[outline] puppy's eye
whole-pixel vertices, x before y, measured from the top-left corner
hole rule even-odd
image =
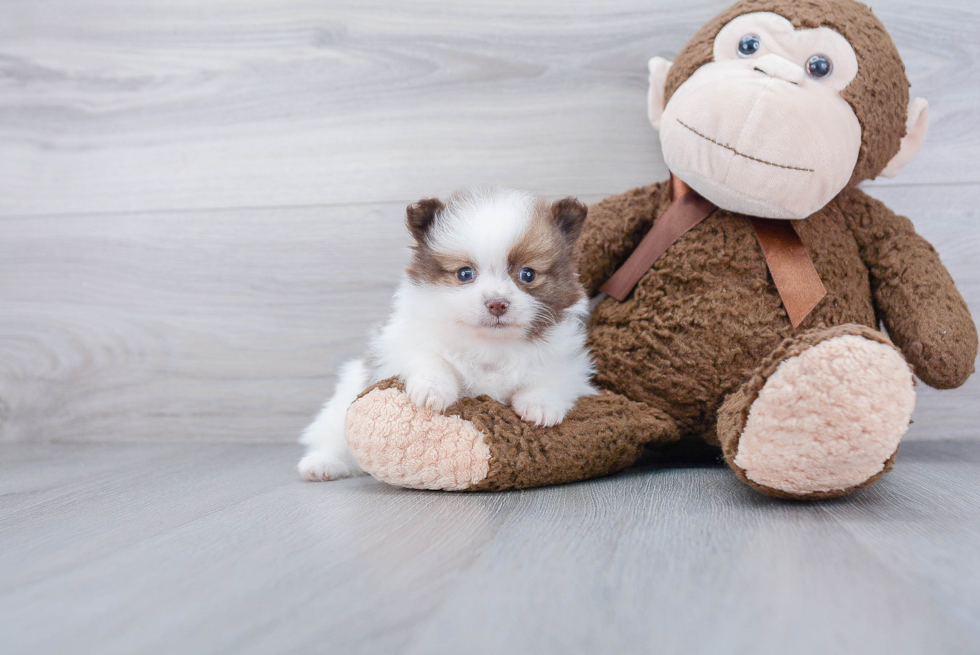
[[[530,268],[526,267],[520,270],[519,274],[519,278],[521,282],[528,284],[534,281],[536,274],[534,270]]]
[[[833,67],[831,60],[823,55],[818,54],[811,57],[807,62],[805,68],[807,73],[811,78],[820,79],[827,77],[832,73]]]
[[[467,283],[473,281],[475,277],[475,271],[470,267],[464,267],[457,270],[456,275],[457,280],[463,283]]]
[[[757,53],[761,46],[761,40],[759,36],[754,34],[750,34],[743,36],[738,45],[738,53],[740,57],[745,58],[751,57]]]

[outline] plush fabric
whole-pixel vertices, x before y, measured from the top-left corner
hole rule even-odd
[[[759,374],[760,363],[796,357],[828,336],[851,334],[882,343],[890,343],[875,327],[882,319],[917,376],[927,383],[945,388],[963,383],[972,371],[977,351],[977,334],[967,307],[933,248],[913,231],[911,224],[856,188],[849,188],[818,214],[795,224],[829,293],[796,330],[790,324],[747,218],[720,211],[683,237],[641,279],[633,293],[622,303],[607,298],[596,307],[590,324],[589,343],[598,368],[597,383],[610,393],[582,399],[562,425],[541,429],[521,423],[511,409],[484,398],[464,399],[446,413],[467,420],[483,433],[491,454],[487,477],[472,485],[471,489],[507,489],[565,482],[620,470],[635,461],[643,444],[657,444],[689,434],[723,446],[719,433],[728,428],[729,442],[742,430],[720,421],[719,408],[754,379],[760,388],[769,374]],[[578,245],[581,279],[592,292],[615,270],[670,201],[667,182],[635,189],[592,206]],[[754,487],[771,495],[819,498],[851,492],[872,480],[839,490],[787,492],[740,476]],[[737,473],[734,450],[727,459]]]
[[[881,202],[856,189],[848,189],[838,197],[839,208],[858,247],[861,259],[866,263],[872,290],[877,319],[881,321],[892,339],[912,365],[915,374],[927,384],[939,390],[960,387],[974,371],[977,354],[977,331],[967,306],[932,245],[918,235],[909,219],[895,214]]]
[[[394,377],[368,388],[348,411],[347,431],[349,447],[362,467],[376,478],[402,487],[483,491],[522,488],[580,480],[618,471],[634,463],[642,455],[644,444],[672,442],[680,437],[675,422],[667,415],[609,392],[583,397],[560,425],[546,428],[524,422],[511,408],[484,397],[461,399],[442,415],[414,406],[403,392],[405,386]]]
[[[843,495],[866,486],[889,470],[914,402],[907,366],[924,383],[940,388],[958,387],[973,373],[978,344],[976,328],[965,303],[933,247],[914,231],[911,222],[860,191],[854,183],[876,176],[896,154],[906,130],[908,83],[894,44],[869,9],[851,0],[744,0],[707,24],[683,50],[668,74],[667,97],[710,58],[712,40],[724,24],[743,13],[769,11],[788,18],[797,28],[828,27],[844,35],[853,47],[861,70],[843,93],[861,123],[862,143],[851,183],[822,208],[794,225],[828,293],[797,328],[792,327],[747,216],[721,209],[684,235],[647,271],[623,303],[609,298],[598,303],[591,317],[588,342],[597,368],[595,381],[604,393],[581,399],[561,425],[540,429],[519,422],[511,409],[486,398],[464,399],[447,411],[470,444],[477,429],[490,453],[485,477],[471,476],[469,485],[456,476],[443,488],[481,490],[511,489],[573,481],[620,470],[638,459],[642,446],[697,439],[719,448],[738,477],[762,493],[782,497],[815,499]],[[580,278],[592,295],[626,259],[672,201],[667,181],[611,197],[591,207],[576,247]],[[371,393],[357,401],[351,409],[362,417],[354,433],[378,418],[405,411],[394,381],[380,385],[393,391],[367,406]],[[389,461],[406,461],[403,451],[430,436],[377,435],[371,448]],[[375,476],[398,485],[419,473],[400,470]],[[426,424],[409,421],[402,430],[427,430]],[[883,323],[892,341],[877,329]]]
[[[601,386],[664,411],[680,422],[682,429],[717,443],[714,428],[717,409],[726,395],[737,389],[763,358],[784,339],[795,333],[772,281],[756,237],[747,218],[720,210],[680,239],[639,282],[631,295],[622,303],[607,299],[596,307],[591,321],[588,343],[597,366],[597,381]],[[797,329],[802,332],[817,326],[853,323],[875,327],[875,316],[867,270],[854,240],[835,203],[796,226],[829,293]],[[660,214],[670,201],[666,182],[602,201],[590,213],[580,244],[580,272],[588,290],[622,262],[625,253],[605,253],[602,243],[634,221],[627,217],[635,210],[641,211],[639,233],[646,232],[653,220],[652,206]],[[638,196],[647,197],[646,207],[638,203]]]
[[[880,332],[843,326],[817,330],[781,345],[739,392],[731,395],[720,410],[719,431],[729,463],[748,483],[799,496],[821,493],[825,496],[854,487],[879,474],[895,453],[908,427],[915,400],[911,370],[901,355]]]
[[[745,14],[723,27],[713,45],[713,60],[700,68],[673,93],[659,120],[659,131],[665,162],[672,172],[717,206],[758,217],[780,219],[804,219],[825,205],[848,184],[861,151],[862,133],[857,116],[841,93],[859,72],[854,52],[843,36],[826,27],[798,31],[788,19],[769,12]],[[833,74],[825,80],[810,79],[802,66],[813,53],[821,53],[833,61]],[[738,56],[738,43],[746,33],[760,37],[760,55],[748,58]],[[662,66],[651,69],[651,84],[663,83],[655,74]],[[650,103],[657,101],[651,91]]]
[[[421,489],[464,490],[485,479],[489,470],[490,450],[480,430],[457,416],[445,416],[413,404],[401,388],[380,387],[362,395],[347,413],[345,431],[348,437],[348,446],[365,472],[398,486]]]
[[[713,429],[717,407],[784,338],[821,326],[856,324],[876,328],[880,318],[918,376],[931,385],[943,388],[961,385],[972,372],[977,350],[977,333],[967,307],[934,249],[914,231],[910,222],[852,186],[814,216],[794,223],[829,293],[795,331],[790,324],[747,218],[720,210],[679,240],[640,281],[632,294],[622,304],[608,298],[594,310],[588,341],[597,365],[599,385],[658,408],[680,420],[682,428],[716,442]],[[579,246],[580,276],[591,293],[615,270],[670,201],[666,182],[608,198],[591,209]]]
[[[841,94],[855,111],[862,130],[862,143],[859,157],[851,178],[851,184],[873,178],[880,174],[897,153],[906,130],[910,87],[902,60],[894,43],[882,24],[866,6],[852,0],[742,0],[720,14],[703,26],[678,55],[668,76],[665,94],[665,101],[702,65],[712,60],[714,39],[726,24],[740,15],[755,12],[771,12],[788,19],[798,29],[830,28],[847,38],[857,56],[860,73]]]

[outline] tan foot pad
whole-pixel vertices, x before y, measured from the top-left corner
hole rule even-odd
[[[348,411],[346,419],[346,432],[349,448],[362,468],[376,479],[401,487],[438,490],[464,490],[485,479],[489,472],[490,451],[482,433],[472,423],[457,416],[446,416],[417,406],[398,388],[373,389],[355,402]]]
[[[901,355],[889,345],[854,335],[846,335],[826,340],[782,362],[766,382],[751,406],[744,430],[740,437],[734,462],[751,481],[769,488],[800,495],[848,489],[861,484],[878,474],[895,451],[908,427],[915,400],[912,373]]]

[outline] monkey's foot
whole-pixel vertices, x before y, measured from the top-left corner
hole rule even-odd
[[[860,326],[848,325],[806,333],[781,345],[742,388],[727,399],[719,413],[718,432],[727,462],[745,482],[767,495],[796,498],[825,498],[843,495],[870,484],[891,468],[900,440],[908,428],[915,401],[912,372],[902,356],[882,333]]]

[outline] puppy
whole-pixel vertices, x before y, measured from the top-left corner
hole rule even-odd
[[[400,377],[412,402],[440,413],[461,397],[484,395],[511,406],[524,420],[546,426],[560,423],[579,397],[596,392],[589,382],[594,370],[585,343],[586,295],[578,280],[572,251],[588,209],[573,197],[550,203],[516,190],[484,189],[453,194],[446,204],[437,199],[423,199],[407,208],[407,224],[414,241],[410,264],[396,292],[389,320],[372,339],[366,358],[346,363],[340,370],[336,391],[300,439],[309,447],[298,468],[307,480],[332,480],[363,473],[347,448],[344,432],[346,410],[366,387],[391,376]]]

